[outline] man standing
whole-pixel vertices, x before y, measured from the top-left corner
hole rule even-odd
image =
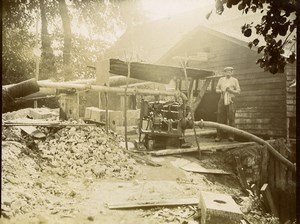
[[[232,77],[234,71],[233,67],[226,67],[225,69],[224,67],[225,77],[220,78],[218,82],[216,87],[216,91],[217,93],[221,93],[220,99],[218,103],[218,111],[217,118],[218,122],[223,124],[227,124],[227,120],[229,121],[229,125],[233,127],[235,127],[235,112],[234,97],[238,94],[240,94],[240,88],[238,80],[236,78]],[[215,140],[215,141],[220,142],[223,136],[222,130],[218,129],[217,130],[217,136]],[[229,141],[233,141],[234,139],[233,134],[230,133],[228,137]]]

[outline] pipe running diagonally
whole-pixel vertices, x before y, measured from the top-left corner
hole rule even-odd
[[[296,172],[296,165],[294,164],[283,156],[267,142],[260,138],[252,134],[242,130],[226,125],[214,122],[209,121],[205,121],[201,120],[202,121],[196,121],[195,120],[194,125],[201,127],[200,128],[204,127],[208,127],[219,128],[224,130],[246,138],[252,141],[254,141],[262,145],[266,145],[271,154],[277,158],[275,159],[277,159],[284,164],[290,169],[294,172]]]

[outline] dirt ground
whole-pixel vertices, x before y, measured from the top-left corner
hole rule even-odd
[[[7,128],[2,131],[2,163],[1,216],[0,223],[10,224],[15,223],[99,223],[108,224],[147,223],[151,224],[166,223],[177,223],[192,224],[199,223],[199,213],[197,205],[190,205],[124,209],[109,209],[110,205],[141,201],[189,198],[200,199],[200,191],[206,191],[231,195],[244,213],[244,218],[256,217],[257,222],[253,221],[250,223],[261,223],[262,214],[253,197],[249,196],[242,191],[236,173],[236,167],[232,166],[228,161],[230,155],[225,152],[203,153],[199,161],[197,153],[192,153],[160,157],[148,157],[162,166],[156,167],[137,162],[119,148],[119,143],[123,141],[121,137],[112,132],[107,136],[102,128],[76,128],[72,127],[53,131],[40,129],[48,135],[45,140],[33,140],[25,134],[14,128]],[[208,169],[219,169],[227,172],[230,174],[204,174],[185,171],[180,167],[185,163],[196,163]],[[212,144],[213,137],[199,139],[201,144]]]
[[[125,181],[120,181],[113,179],[99,180],[88,177],[80,179],[67,178],[63,178],[55,176],[50,176],[46,179],[55,179],[61,188],[67,189],[75,195],[67,201],[58,201],[59,205],[58,208],[53,207],[34,215],[36,217],[29,217],[33,214],[21,215],[15,217],[10,220],[1,220],[5,223],[25,223],[25,219],[29,223],[89,223],[93,222],[98,223],[147,223],[151,224],[162,223],[180,223],[181,219],[193,224],[194,221],[192,216],[197,212],[195,206],[185,206],[166,208],[138,209],[116,210],[111,210],[107,208],[107,204],[111,204],[134,200],[161,199],[171,199],[185,197],[199,197],[200,190],[224,193],[238,196],[242,195],[237,180],[225,181],[231,177],[220,177],[216,179],[208,176],[213,174],[204,175],[191,173],[183,170],[173,165],[178,159],[186,159],[192,161],[196,159],[192,156],[170,157],[157,158],[156,161],[161,163],[162,167],[153,167],[148,165],[138,164],[141,172],[133,180]],[[66,203],[73,208],[65,211],[61,207]]]

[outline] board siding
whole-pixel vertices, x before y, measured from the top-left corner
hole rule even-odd
[[[238,78],[241,89],[241,94],[235,98],[236,112],[236,126],[253,134],[286,137],[286,131],[287,101],[289,104],[288,113],[292,114],[294,99],[291,95],[286,96],[286,74],[273,74],[266,72],[255,63],[261,57],[256,52],[230,41],[214,35],[207,33],[203,29],[199,29],[183,41],[179,45],[168,52],[168,57],[166,57],[159,63],[173,65],[174,63],[173,57],[189,55],[193,56],[200,52],[206,52],[209,60],[201,62],[192,60],[190,66],[195,68],[211,70],[216,72],[216,74],[222,74],[223,67],[231,66],[235,68],[234,77]],[[203,109],[206,105],[201,105]]]

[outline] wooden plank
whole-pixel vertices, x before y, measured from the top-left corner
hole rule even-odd
[[[281,137],[285,137],[286,133],[286,131],[282,129],[275,129],[277,130],[271,129],[262,130],[260,129],[255,129],[239,128],[241,129],[248,132],[258,136],[264,136]]]
[[[262,79],[260,78],[268,79],[272,79],[276,77],[276,76],[272,75],[274,74],[259,71],[250,73],[247,71],[242,72],[240,71],[236,71],[236,74],[234,74],[234,78],[235,77],[239,80],[249,79],[247,80],[254,79]],[[282,78],[284,78],[283,76]]]
[[[291,106],[296,105],[296,99],[292,99],[294,100],[288,100],[286,101],[288,106]],[[289,109],[288,107],[287,109]]]
[[[280,101],[284,101],[286,99],[285,95],[276,95],[275,97],[271,95],[265,96],[245,96],[241,95],[236,98],[236,102],[243,101],[249,101],[247,102],[252,101],[276,101],[276,102]]]
[[[219,174],[227,175],[231,174],[222,170],[216,169],[207,169],[201,166],[201,165],[194,162],[195,163],[189,163],[185,165],[180,167],[182,169],[189,172],[201,173],[208,174]]]
[[[277,192],[279,188],[280,189],[281,189],[281,185],[280,174],[280,161],[276,160],[274,161],[275,163],[275,188]]]
[[[29,135],[36,138],[43,138],[47,136],[45,134],[34,127],[32,126],[19,126],[20,129]]]
[[[273,120],[270,118],[244,118],[236,117],[235,122],[241,124],[250,124],[248,123],[255,124],[268,124]]]
[[[243,118],[250,118],[248,119],[253,118],[259,119],[268,118],[270,119],[275,118],[284,118],[286,117],[284,113],[282,112],[283,113],[279,113],[276,111],[272,113],[269,112],[269,113],[250,112],[236,112],[236,116],[235,114],[236,119]]]
[[[252,113],[281,113],[281,111],[278,111],[278,107],[276,106],[267,106],[263,107],[248,107],[238,108],[236,111],[236,113],[244,112],[249,113],[247,112]]]
[[[205,145],[201,146],[201,151],[216,151],[218,150],[223,151],[235,148],[250,146],[256,145],[258,143],[252,142],[244,142],[242,143],[234,143],[228,144],[210,145]],[[150,151],[149,153],[154,156],[160,156],[177,154],[193,152],[197,152],[199,148],[195,147],[190,147],[192,148],[184,148],[172,149],[168,149],[156,151]]]
[[[262,107],[267,106],[265,107],[278,106],[279,111],[280,109],[285,109],[285,104],[286,104],[284,100],[280,101],[252,101],[248,102],[243,100],[236,100],[237,108],[248,107]]]
[[[296,111],[296,105],[287,105],[287,111]]]
[[[276,124],[263,124],[257,123],[253,124],[249,124],[241,123],[243,124],[236,123],[236,126],[240,127],[242,129],[250,129],[255,130],[259,129],[262,130],[282,130],[280,129],[285,128],[285,124],[286,124],[284,120],[282,123]]]
[[[174,198],[170,199],[150,200],[142,200],[128,201],[120,202],[112,204],[108,203],[108,208],[111,209],[119,209],[138,208],[150,207],[165,206],[170,206],[189,205],[195,205],[199,204],[199,199],[196,197],[192,197],[190,198]]]
[[[287,89],[287,93],[292,94],[296,94],[296,88],[294,87],[288,87]]]
[[[272,90],[276,91],[276,89],[284,89],[286,88],[285,83],[281,82],[273,83],[265,83],[253,84],[245,82],[245,83],[241,85],[241,89],[242,93],[244,91],[256,90],[259,89]]]
[[[264,184],[261,189],[262,190],[260,190],[263,195],[264,199],[265,197],[265,202],[268,206],[270,209],[272,213],[275,217],[278,217],[278,211],[274,202],[270,189],[268,184]]]
[[[290,82],[296,79],[296,75],[294,74],[289,74],[291,75],[287,75],[287,80],[286,78],[287,82]]]
[[[96,126],[96,124],[66,124],[57,122],[53,122],[37,123],[34,122],[30,123],[26,122],[22,123],[16,122],[5,122],[5,123],[1,125],[5,127],[14,126],[28,126],[26,127],[35,126],[41,126],[50,127],[63,126],[61,127],[68,126]]]
[[[149,64],[134,62],[132,62],[130,66],[131,73],[131,77],[137,79],[148,81],[163,83],[169,83],[171,79],[184,79],[184,73],[182,67],[177,67],[158,65]],[[127,76],[128,68],[127,64],[123,61],[116,59],[110,59],[110,71],[108,72],[118,75]],[[212,76],[214,73],[211,71],[192,68],[187,68],[187,77],[195,79],[203,79],[208,76]]]
[[[273,190],[275,189],[275,165],[273,156],[270,156],[269,164],[268,169],[269,176],[268,177],[268,184],[272,191]]]
[[[296,100],[296,94],[287,94],[287,100]]]
[[[286,178],[287,180],[287,168],[284,164],[280,163],[279,166],[279,175],[280,181],[279,179],[280,185],[280,189],[283,191],[287,190],[286,189],[287,183]],[[286,158],[287,158],[287,150],[284,144],[283,143],[279,150],[280,154]]]
[[[273,79],[267,78],[252,79],[246,80],[239,80],[239,83],[240,85],[249,84],[247,85],[252,84],[257,84],[272,83],[277,83],[285,81],[282,78],[278,77],[274,77]]]
[[[261,171],[260,182],[263,183],[267,183],[268,181],[268,171],[269,155],[269,151],[268,151],[266,146],[263,146],[261,153],[262,157],[261,164]]]
[[[296,117],[296,111],[288,111],[287,113],[287,117]]]
[[[269,89],[262,89],[258,90],[252,89],[253,90],[242,91],[240,95],[241,96],[262,96],[267,95],[265,96],[276,95],[283,95],[285,94],[285,90],[283,89],[277,89],[275,92],[272,88],[271,90]]]

